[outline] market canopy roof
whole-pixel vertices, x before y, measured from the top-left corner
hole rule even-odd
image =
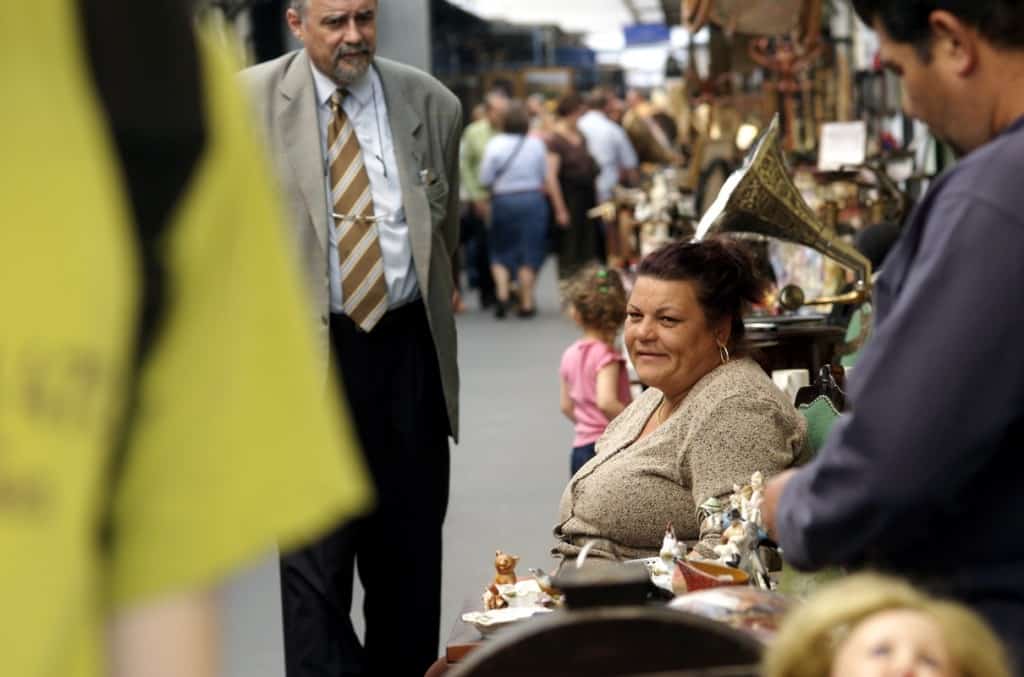
[[[635,24],[666,23],[666,15],[671,21],[678,13],[679,0],[448,0],[453,4],[488,20],[502,20],[514,23],[541,24],[555,24],[567,32],[592,33],[619,29]]]

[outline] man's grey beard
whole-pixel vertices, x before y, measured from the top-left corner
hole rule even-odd
[[[334,75],[337,82],[342,85],[349,85],[361,79],[367,71],[372,60],[373,54],[367,45],[366,47],[354,48],[343,48],[336,51],[335,55],[335,62]],[[342,62],[342,57],[354,55],[355,53],[365,57],[365,61],[358,66],[354,67],[347,62]]]

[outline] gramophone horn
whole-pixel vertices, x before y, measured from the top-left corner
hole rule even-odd
[[[853,247],[840,239],[832,226],[821,221],[807,204],[791,180],[778,144],[779,120],[777,114],[748,153],[742,166],[731,175],[698,224],[695,238],[699,240],[714,234],[733,233],[757,233],[807,246],[838,262],[853,271],[856,277],[855,292],[828,300],[811,300],[805,304],[840,303],[860,303],[870,296],[871,276],[871,262]]]

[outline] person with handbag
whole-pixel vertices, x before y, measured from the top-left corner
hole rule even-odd
[[[505,117],[503,132],[487,143],[480,172],[480,183],[489,188],[491,195],[491,268],[496,290],[495,318],[501,319],[506,316],[512,276],[514,273],[519,286],[519,317],[532,317],[536,313],[534,290],[536,275],[547,254],[547,232],[549,208],[545,194],[551,182],[547,161],[547,150],[543,141],[529,135],[529,118],[523,103],[516,101],[510,104]],[[568,214],[560,194],[552,196],[558,223],[568,222]]]

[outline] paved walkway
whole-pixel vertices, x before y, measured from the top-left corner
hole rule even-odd
[[[463,439],[452,451],[451,500],[446,524],[441,647],[466,598],[478,596],[493,574],[493,555],[498,548],[520,556],[519,574],[525,574],[528,566],[551,568],[550,548],[559,499],[569,476],[569,454],[572,437],[571,426],[559,412],[558,362],[562,351],[576,338],[576,328],[559,311],[553,261],[549,259],[540,277],[538,293],[539,315],[526,321],[513,316],[501,322],[477,309],[475,295],[466,299],[470,310],[458,317]],[[278,579],[275,558],[271,558],[238,577],[225,591],[227,628],[225,677],[283,677],[283,666]],[[396,585],[403,581],[402,573],[396,573]],[[358,595],[353,608],[360,609],[361,601]],[[406,559],[415,562],[415,552]]]

